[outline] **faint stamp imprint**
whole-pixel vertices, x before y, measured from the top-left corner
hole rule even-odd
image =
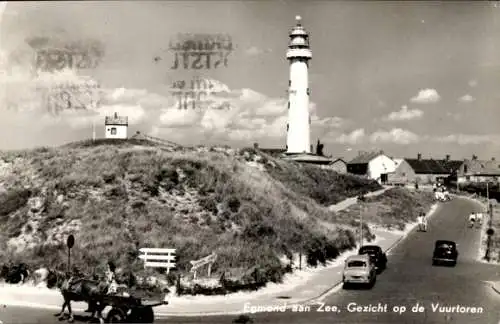
[[[33,57],[33,71],[35,75],[41,72],[47,72],[51,73],[67,69],[74,70],[87,70],[96,68],[101,61],[104,55],[104,47],[102,43],[96,40],[85,40],[65,42],[57,41],[51,39],[47,37],[34,37],[26,40],[26,42],[34,50]]]
[[[49,112],[53,115],[57,115],[64,110],[93,110],[100,107],[101,92],[100,85],[96,82],[92,80],[82,80],[84,81],[66,82],[61,82],[51,86],[42,86],[37,88],[42,97],[43,104],[47,110]]]
[[[197,70],[204,69],[215,69],[223,67],[228,67],[228,58],[233,50],[233,45],[231,36],[227,34],[194,34],[187,33],[183,34],[178,34],[176,40],[170,42],[169,49],[174,54],[174,61],[171,69],[182,69],[186,70],[191,69]]]
[[[210,80],[206,80],[198,78],[193,78],[189,82],[182,80],[173,82],[170,92],[177,100],[178,105],[177,106],[179,110],[186,110],[190,108],[195,109],[202,106],[208,106],[213,109],[228,110],[232,107],[228,101],[223,101],[222,103],[218,103],[214,100],[209,98],[208,95],[216,95],[224,91],[216,91],[214,84]]]

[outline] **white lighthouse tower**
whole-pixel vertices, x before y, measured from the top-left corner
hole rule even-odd
[[[287,143],[287,154],[307,153],[311,153],[310,138],[310,129],[309,100],[310,91],[308,81],[308,73],[309,61],[312,57],[312,53],[309,47],[309,36],[301,24],[301,16],[296,16],[297,23],[290,33],[290,40],[286,56],[290,63],[290,73],[288,95],[289,93],[288,106]]]

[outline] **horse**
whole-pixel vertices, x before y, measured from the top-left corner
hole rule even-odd
[[[69,321],[70,323],[74,321],[73,313],[71,307],[71,301],[81,302],[82,301],[88,303],[91,314],[91,319],[94,318],[96,312],[97,312],[100,323],[103,324],[104,320],[102,312],[107,305],[103,303],[100,297],[105,294],[108,288],[107,285],[100,282],[83,278],[68,277],[63,275],[54,280],[54,277],[58,275],[54,272],[51,272],[48,277],[48,287],[54,284],[54,281],[62,294],[64,301],[60,312],[55,314],[61,321],[64,317],[64,312],[67,306],[69,313]]]

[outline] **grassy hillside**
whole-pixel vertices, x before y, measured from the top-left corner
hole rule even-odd
[[[420,212],[426,213],[435,202],[434,197],[432,192],[420,191],[410,191],[403,188],[396,187],[388,190],[379,196],[371,197],[367,197],[365,201],[353,206],[347,210],[339,212],[337,216],[337,221],[344,222],[350,220],[350,224],[354,226],[359,223],[359,215],[362,214],[365,222],[379,225],[391,229],[403,230],[408,223],[415,222]]]
[[[257,269],[273,280],[279,280],[285,267],[281,260],[285,256],[291,257],[299,251],[305,251],[312,263],[336,257],[338,253],[355,245],[350,220],[333,215],[325,206],[366,191],[381,188],[374,182],[356,177],[282,161],[253,150],[235,150],[219,148],[170,148],[139,140],[117,141],[111,142],[103,140],[95,142],[81,142],[57,148],[1,153],[0,161],[0,262],[23,261],[33,267],[44,266],[62,268],[66,263],[65,241],[68,234],[74,234],[77,240],[72,253],[74,263],[87,274],[101,268],[111,258],[118,266],[140,272],[143,266],[137,255],[139,247],[168,247],[177,249],[179,272],[189,271],[189,261],[217,252],[218,259],[213,269],[216,275],[223,271],[232,277],[238,277],[253,269]]]

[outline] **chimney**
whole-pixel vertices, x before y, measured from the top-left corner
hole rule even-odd
[[[316,149],[316,155],[320,156],[324,156],[323,151],[324,145],[321,143],[320,142],[318,138]]]
[[[420,160],[421,160],[422,156],[422,154],[420,153],[417,154],[417,159]]]
[[[474,154],[472,156],[472,160],[477,160],[478,157]]]
[[[384,152],[385,151],[381,150],[380,149],[379,154],[384,154]]]
[[[254,149],[259,149],[259,147],[258,143],[254,143],[253,145]]]
[[[450,154],[446,155],[446,161],[449,161],[450,159],[450,155],[448,155]]]

